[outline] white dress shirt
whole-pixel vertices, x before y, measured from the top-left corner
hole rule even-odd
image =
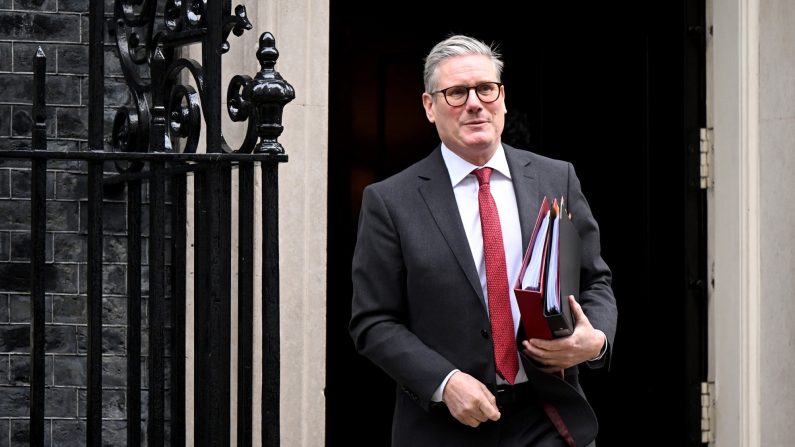
[[[483,166],[476,166],[463,159],[442,144],[441,148],[444,161],[449,173],[460,215],[480,281],[482,291],[488,305],[488,299],[484,250],[478,199],[479,183],[472,171],[486,166],[493,169],[490,181],[490,189],[498,210],[502,231],[508,275],[507,280],[515,333],[517,332],[520,322],[520,314],[513,288],[513,284],[520,271],[523,254],[521,229],[515,193],[504,150],[501,145],[491,159]],[[441,401],[443,390],[451,375],[458,370],[452,370],[433,394],[432,401]],[[527,377],[520,358],[515,384],[527,381]],[[508,383],[498,374],[497,379],[498,384]]]

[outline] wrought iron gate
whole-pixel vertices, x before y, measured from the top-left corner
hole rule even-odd
[[[127,445],[185,446],[186,253],[193,244],[195,335],[194,429],[195,446],[230,445],[230,385],[231,287],[236,279],[238,304],[237,437],[239,446],[251,445],[252,414],[260,413],[263,445],[279,446],[279,318],[278,165],[288,160],[280,143],[282,107],[294,98],[294,90],[274,69],[278,54],[272,34],[261,35],[257,54],[262,70],[254,77],[234,76],[227,90],[227,109],[232,121],[249,121],[242,147],[232,150],[221,133],[221,57],[229,48],[228,37],[252,28],[243,5],[232,10],[229,0],[167,0],[160,9],[155,0],[117,0],[108,31],[115,37],[123,73],[131,91],[132,105],[118,111],[109,140],[103,134],[104,25],[106,17],[102,0],[89,2],[89,93],[88,152],[56,152],[47,150],[45,88],[46,55],[41,50],[35,55],[33,126],[30,150],[5,150],[0,146],[0,160],[16,160],[30,168],[30,349],[30,445],[44,446],[45,397],[45,296],[47,213],[46,178],[49,164],[65,160],[74,161],[86,177],[87,224],[85,231],[87,249],[86,446],[102,446],[103,361],[103,233],[107,192],[121,190],[126,210],[127,381],[126,385]],[[254,288],[262,289],[262,409],[253,412]],[[187,240],[186,229],[190,177],[193,181],[194,240]],[[179,57],[179,48],[196,43],[202,44],[202,63]],[[231,245],[231,200],[239,201],[237,247]],[[262,283],[255,286],[254,255],[258,247],[262,254]],[[255,247],[255,214],[262,210],[262,246]],[[146,373],[142,375],[142,331],[148,335]],[[206,126],[206,153],[198,153],[202,116]],[[262,202],[255,204],[255,182],[261,168]],[[142,376],[147,387],[147,411],[142,410]],[[232,255],[238,255],[238,276],[231,278]],[[233,192],[231,178],[238,171],[238,189]],[[146,440],[141,439],[141,421],[146,418]]]

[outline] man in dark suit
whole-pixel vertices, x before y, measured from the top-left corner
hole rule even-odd
[[[428,120],[435,125],[442,143],[429,156],[400,173],[365,188],[353,264],[353,296],[350,329],[357,350],[378,365],[398,383],[392,435],[392,446],[585,446],[594,441],[598,424],[578,382],[578,364],[601,368],[609,363],[617,316],[609,268],[601,258],[598,228],[571,164],[513,148],[501,142],[506,110],[505,87],[501,84],[502,60],[495,49],[471,37],[456,35],[439,42],[426,57],[422,100]],[[520,316],[512,288],[543,196],[564,197],[581,240],[581,278],[579,302],[569,298],[576,324],[573,335],[553,340],[525,339],[519,330]]]

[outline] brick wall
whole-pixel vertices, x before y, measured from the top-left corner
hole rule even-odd
[[[29,148],[31,131],[32,61],[38,46],[42,47],[47,57],[48,148],[52,151],[86,151],[88,84],[88,0],[0,0],[0,150]],[[47,198],[46,276],[39,279],[46,283],[46,397],[45,446],[85,445],[86,323],[86,179],[81,162],[52,160],[48,165]],[[28,427],[30,299],[28,294],[30,243],[30,187],[29,162],[0,159],[0,447],[28,445]],[[122,191],[107,190],[104,216],[103,325],[103,437],[105,445],[125,445],[125,342],[126,336],[125,263],[125,208]],[[110,126],[116,109],[130,100],[110,38],[106,36],[105,135],[110,135]],[[112,1],[106,1],[106,11],[112,11]]]

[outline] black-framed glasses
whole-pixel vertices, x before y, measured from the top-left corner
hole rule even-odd
[[[474,90],[479,100],[484,103],[491,103],[496,101],[500,96],[501,89],[500,88],[503,84],[499,82],[484,82],[472,87],[462,86],[454,86],[432,92],[432,94],[442,93],[447,103],[452,107],[458,107],[464,105],[468,99],[470,90]]]

